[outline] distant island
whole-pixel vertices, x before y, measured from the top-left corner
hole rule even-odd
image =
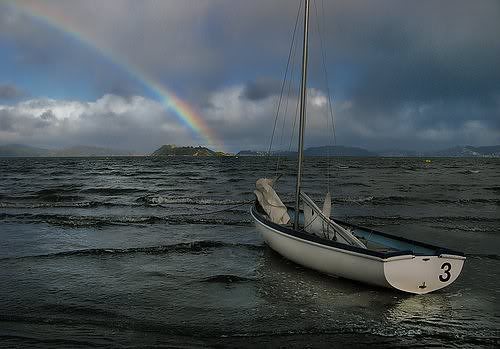
[[[339,157],[483,157],[500,158],[500,145],[492,146],[459,146],[433,151],[418,151],[395,149],[387,149],[380,151],[370,151],[359,147],[339,146],[328,146],[310,147],[304,150],[305,156],[314,157],[326,157],[330,156]],[[91,146],[75,146],[58,149],[49,149],[17,144],[0,145],[0,157],[96,157],[129,156],[144,155],[133,151]],[[217,151],[201,146],[178,146],[171,144],[162,146],[149,155],[153,157],[180,156],[207,157],[220,157],[233,156],[233,154]],[[235,155],[239,157],[252,156],[266,156],[268,151],[242,150]],[[270,156],[291,157],[296,157],[297,153],[293,151],[272,151]]]
[[[500,157],[500,144],[493,146],[481,146],[477,147],[471,146],[458,146],[435,151],[429,151],[423,152],[407,150],[385,150],[376,152],[357,147],[337,146],[331,146],[311,147],[304,150],[304,155],[308,156],[325,157],[329,156],[350,157],[496,157]],[[236,154],[238,156],[267,156],[267,151],[261,151],[243,150]],[[297,153],[293,151],[274,151],[269,155],[273,156],[292,157],[296,157]]]
[[[304,150],[304,156],[317,156],[321,157],[328,156],[337,156],[344,157],[342,156],[365,157],[373,157],[378,156],[378,154],[361,148],[356,147],[338,146],[322,146],[318,147],[311,147]]]
[[[150,156],[154,157],[173,156],[183,156],[206,157],[215,157],[230,156],[231,154],[220,152],[214,151],[208,148],[199,146],[198,147],[188,146],[181,146],[179,147],[175,145],[170,144],[168,145],[164,145],[159,148],[153,152]]]
[[[365,157],[374,157],[379,155],[377,154],[361,148],[356,147],[336,146],[321,146],[319,147],[312,147],[304,149],[304,155],[307,156],[321,157],[332,156],[342,156]],[[245,150],[235,154],[238,156],[266,156],[268,152],[262,151],[257,151]],[[292,151],[274,151],[270,153],[272,156],[291,157],[296,157],[298,152]]]
[[[89,157],[112,156],[128,156],[135,155],[129,151],[107,148],[87,146],[74,146],[61,149],[49,149],[39,148],[25,145],[12,144],[0,146],[0,157]]]

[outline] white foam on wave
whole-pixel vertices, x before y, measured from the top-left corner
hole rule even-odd
[[[163,204],[183,204],[206,205],[235,205],[244,203],[245,201],[240,200],[220,199],[222,200],[212,199],[206,199],[179,197],[172,197],[156,196],[154,197],[145,197],[144,200],[149,204],[154,204],[158,205]]]

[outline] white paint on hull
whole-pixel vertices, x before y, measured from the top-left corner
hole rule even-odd
[[[427,256],[416,256],[412,254],[383,258],[331,246],[321,244],[284,233],[265,224],[256,218],[251,211],[258,229],[266,243],[274,250],[286,258],[296,263],[320,272],[383,287],[388,287],[411,293],[420,294],[428,293],[447,286],[457,279],[462,269],[465,257],[453,255]]]

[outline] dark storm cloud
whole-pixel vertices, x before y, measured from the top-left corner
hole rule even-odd
[[[327,55],[334,101],[338,110],[339,138],[343,143],[378,148],[403,146],[415,148],[474,143],[500,143],[500,39],[500,1],[485,1],[478,3],[467,1],[423,1],[408,3],[390,0],[383,1],[334,1],[316,2],[321,22]],[[251,65],[257,70],[267,71],[268,67],[259,60],[264,57],[275,64],[281,54],[281,64],[270,77],[279,81],[285,61],[290,34],[281,28],[293,25],[295,3],[281,4],[267,2],[256,12],[254,3],[236,4],[223,9],[219,19],[230,18],[241,23],[233,37],[245,37],[245,42],[256,54],[240,56],[239,64],[242,70]],[[309,81],[314,86],[322,86],[318,38],[316,30],[316,8],[313,4],[312,11]],[[246,85],[244,95],[255,99],[270,97],[265,88],[257,88],[255,83]],[[253,35],[236,35],[249,31],[241,13],[246,13],[246,18],[259,22],[253,29]],[[230,48],[241,49],[236,42],[225,50],[234,53]],[[340,108],[343,103],[350,107]],[[263,134],[256,130],[254,135]]]
[[[340,21],[335,25],[349,35],[333,34],[332,41],[338,40],[338,51],[340,56],[355,66],[356,78],[348,94],[354,105],[353,116],[365,120],[375,118],[396,119],[410,107],[419,107],[432,112],[415,114],[412,120],[418,128],[421,122],[425,125],[431,122],[457,123],[469,119],[478,119],[488,122],[500,117],[497,100],[500,93],[500,71],[497,67],[500,60],[500,42],[496,36],[500,31],[500,3],[493,1],[474,3],[466,1],[440,2],[418,2],[407,4],[389,0],[370,4],[354,2],[352,6],[340,10],[344,15],[334,17]],[[458,106],[462,107],[468,113],[457,113]],[[438,108],[440,113],[431,113]],[[346,42],[349,37],[354,40]]]
[[[253,81],[246,84],[241,97],[254,101],[261,100],[280,93],[281,86],[280,82],[274,79],[261,77]]]
[[[500,39],[500,2],[495,0],[472,1],[459,0],[404,2],[393,0],[367,1],[319,0],[312,3],[309,84],[325,93],[317,32],[318,14],[328,58],[327,62],[339,129],[339,139],[343,144],[382,148],[389,146],[417,148],[423,146],[494,142],[500,138]],[[282,0],[270,1],[230,1],[218,0],[202,2],[197,0],[152,2],[121,1],[117,3],[91,0],[78,2],[50,1],[44,4],[62,11],[75,28],[83,29],[85,35],[113,54],[138,67],[177,92],[191,104],[199,106],[200,112],[225,140],[237,142],[241,139],[256,146],[265,142],[261,126],[275,108],[299,1]],[[128,96],[144,93],[126,73],[112,69],[98,59],[89,57],[97,53],[90,48],[70,46],[55,31],[31,22],[14,10],[14,16],[3,15],[0,3],[0,33],[8,33],[24,51],[18,55],[29,61],[52,66],[57,75],[72,69],[86,74],[86,78],[95,80],[96,99],[107,93]]]
[[[0,83],[0,100],[10,100],[19,98],[25,95],[24,94],[20,89],[19,90],[16,86],[7,84],[1,85]]]

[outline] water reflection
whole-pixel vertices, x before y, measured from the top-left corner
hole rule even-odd
[[[273,326],[289,331],[318,331],[322,332],[365,331],[371,328],[380,326],[380,314],[388,304],[394,303],[394,292],[386,289],[374,287],[344,279],[328,276],[300,266],[285,259],[266,246],[256,267],[256,295],[262,300],[256,310],[258,319],[272,321]]]
[[[397,324],[409,321],[414,322],[416,321],[428,323],[441,324],[448,319],[453,309],[446,294],[436,292],[424,295],[412,295],[406,296],[398,300],[395,305],[386,311],[386,319],[391,322]]]
[[[348,331],[356,333],[367,333],[388,337],[403,337],[414,340],[416,336],[435,336],[457,338],[464,326],[453,306],[448,293],[435,293],[424,295],[409,295],[394,290],[367,285],[340,278],[324,275],[302,267],[285,259],[266,246],[258,262],[256,273],[256,297],[261,299],[256,309],[256,318],[284,331],[308,331],[330,333]]]

